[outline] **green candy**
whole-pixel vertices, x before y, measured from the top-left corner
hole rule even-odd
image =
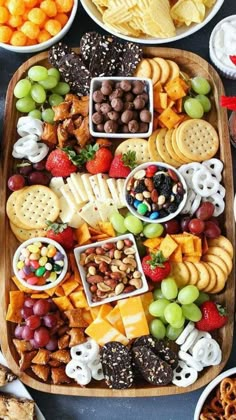
[[[54,264],[53,267],[53,271],[57,272],[62,270],[62,267],[60,265],[56,264]]]
[[[144,203],[140,203],[137,208],[137,212],[142,215],[143,215],[147,212],[148,208],[148,206]]]
[[[40,267],[35,271],[35,275],[38,277],[39,277],[43,276],[46,271],[46,268],[44,267]]]

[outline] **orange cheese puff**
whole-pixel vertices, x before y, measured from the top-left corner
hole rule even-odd
[[[33,39],[27,38],[26,46],[30,46],[38,44],[38,43],[36,39]]]
[[[70,12],[73,6],[74,2],[73,0],[55,0],[56,4],[56,5],[58,12],[63,12],[67,13]]]
[[[35,23],[28,21],[27,21],[22,25],[21,30],[28,38],[33,39],[37,39],[38,36],[40,31],[39,27]]]
[[[36,7],[34,6],[38,5],[39,1],[37,0],[24,0],[24,2],[26,6],[26,7],[31,8],[29,9]]]
[[[6,4],[6,0],[0,0],[0,6],[5,6]]]
[[[21,0],[9,0],[8,6],[9,12],[13,15],[17,15],[15,16],[22,15],[23,15],[25,11],[25,6],[23,1]]]
[[[46,41],[50,39],[51,37],[50,33],[47,30],[43,29],[42,29],[39,34],[38,38],[37,39],[39,43],[45,42]]]
[[[26,44],[27,38],[25,34],[23,32],[19,31],[14,31],[10,40],[10,44],[14,46],[24,46]]]
[[[8,25],[9,25],[14,28],[20,27],[23,23],[23,21],[22,16],[15,16],[11,15],[8,21]]]
[[[55,2],[56,1],[49,0],[45,0],[41,2],[40,7],[46,14],[49,17],[55,17],[57,13],[57,8]]]
[[[33,9],[29,11],[28,16],[28,20],[38,25],[40,25],[44,23],[46,19],[46,15],[44,11],[42,9],[38,8],[33,8]]]
[[[57,20],[61,23],[62,27],[64,27],[68,20],[68,16],[64,13],[58,13],[55,18]]]
[[[5,25],[1,26],[0,27],[0,42],[5,43],[9,43],[10,40],[13,32],[11,28]]]
[[[7,8],[2,6],[0,8],[0,24],[3,24],[7,22],[9,18],[9,13]]]
[[[46,22],[45,27],[45,29],[53,36],[54,36],[59,33],[62,27],[61,23],[58,21],[54,19],[50,19]]]
[[[29,19],[28,20],[28,15],[30,11],[30,9],[25,9],[25,11],[23,15],[22,16],[22,17],[24,21],[28,21]]]

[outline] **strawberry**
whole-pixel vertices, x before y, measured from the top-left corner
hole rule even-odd
[[[231,61],[235,66],[236,64],[236,56],[234,55],[230,55],[229,57]]]
[[[73,230],[70,226],[69,228],[65,222],[65,224],[55,223],[49,221],[45,222],[47,223],[48,228],[46,236],[51,239],[56,241],[62,245],[66,250],[73,248],[74,242]]]
[[[77,171],[77,166],[73,163],[72,159],[66,149],[62,149],[58,148],[54,150],[48,155],[48,157],[46,163],[46,169],[51,172],[54,177],[66,177],[70,175],[72,173]]]
[[[120,154],[114,157],[111,163],[110,169],[109,172],[109,176],[115,178],[126,178],[134,167],[136,166],[136,155],[135,151],[129,151],[125,154]]]
[[[225,309],[218,305],[214,302],[210,301],[207,301],[203,303],[200,307],[202,314],[202,319],[199,321],[195,323],[195,327],[199,330],[204,331],[212,331],[216,329],[218,329],[222,327],[227,323],[228,319],[228,318],[225,314]]]
[[[158,251],[156,254],[152,253],[149,255],[145,256],[142,260],[142,267],[145,275],[146,275],[154,282],[159,282],[168,276],[171,270],[171,268],[170,264],[164,256],[163,257],[162,251]]]
[[[105,173],[109,171],[113,156],[111,152],[107,147],[101,147],[100,149],[98,144],[93,145],[95,146],[88,145],[84,150],[83,148],[80,154],[80,158],[85,162],[86,162],[86,168],[88,172],[92,174]]]

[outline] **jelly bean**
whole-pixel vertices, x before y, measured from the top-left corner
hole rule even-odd
[[[38,277],[39,277],[43,276],[46,270],[46,268],[44,267],[40,267],[35,271],[35,275]]]
[[[22,261],[18,261],[17,264],[17,268],[19,269],[23,269],[24,265],[24,262]]]
[[[45,266],[46,262],[47,264],[48,258],[45,256],[44,256],[40,258],[39,261],[39,265],[41,266]]]
[[[30,265],[30,261],[29,258],[26,258],[25,261],[25,265],[29,266]]]
[[[18,276],[23,279],[25,279],[25,274],[23,270],[19,270],[18,272]]]
[[[39,252],[39,247],[33,244],[31,246],[30,244],[27,248],[31,253],[35,254]]]
[[[34,270],[35,268],[35,270],[39,268],[39,262],[36,260],[32,260],[30,261],[30,265]]]
[[[51,263],[50,264],[49,262],[45,264],[45,266],[46,270],[51,271],[53,267]]]
[[[49,277],[48,280],[51,281],[51,282],[56,280],[57,278],[57,274],[55,272],[51,272]]]
[[[32,273],[30,266],[26,266],[26,264],[23,269],[23,270],[26,276],[27,275],[28,275]]]
[[[58,261],[57,260],[56,264],[61,267],[65,266],[64,265],[64,261],[62,260]]]
[[[135,208],[136,208],[140,205],[138,204],[141,204],[141,201],[137,200],[134,200],[134,204],[133,202]]]
[[[29,257],[30,260],[39,260],[40,256],[37,252],[37,255],[36,253],[32,253]]]
[[[60,252],[58,251],[54,257],[53,258],[55,261],[60,260],[64,258],[64,255]]]
[[[148,208],[146,204],[144,203],[140,203],[137,208],[137,212],[142,215],[143,215],[147,212]]]
[[[38,247],[39,248],[43,247],[42,246],[42,243],[40,242],[34,242],[34,245]]]
[[[61,266],[57,264],[54,264],[53,266],[53,270],[56,271],[61,271]]]
[[[19,258],[20,261],[24,261],[25,260],[25,256],[24,256],[21,254]]]
[[[150,217],[151,220],[154,220],[159,218],[159,212],[155,212],[151,213],[149,217]]]
[[[27,279],[27,283],[32,284],[30,285],[34,285],[38,283],[38,277],[33,276]]]
[[[21,250],[21,254],[25,257],[29,257],[30,253],[30,251],[28,249],[24,248]]]
[[[57,251],[55,247],[53,247],[49,249],[47,253],[47,257],[50,257],[48,258],[55,256],[55,255]]]
[[[41,249],[41,256],[46,256],[48,251],[47,247],[43,246]]]

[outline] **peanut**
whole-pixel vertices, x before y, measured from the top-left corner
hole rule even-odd
[[[107,243],[102,246],[103,250],[111,250],[115,248],[115,244],[113,243]]]
[[[118,250],[122,250],[124,246],[124,241],[122,240],[118,240],[116,246]]]
[[[87,255],[91,255],[89,254],[95,253],[95,247],[91,247],[91,248],[86,249],[85,254]]]
[[[108,265],[106,262],[102,261],[101,263],[100,261],[99,267],[99,271],[103,273],[106,273],[108,269],[109,266]]]
[[[98,246],[95,250],[96,254],[99,255],[104,255],[105,254],[105,250],[103,248],[99,247]]]
[[[95,283],[99,283],[103,281],[103,277],[99,275],[92,275],[87,278],[87,282],[91,284]]]
[[[125,287],[123,283],[120,283],[116,286],[115,291],[115,295],[118,295],[122,293]]]
[[[134,286],[128,285],[130,286],[126,286],[123,291],[123,293],[130,293],[134,291],[135,290],[136,290]]]
[[[88,271],[89,275],[95,275],[96,273],[96,268],[93,266],[89,266]]]

